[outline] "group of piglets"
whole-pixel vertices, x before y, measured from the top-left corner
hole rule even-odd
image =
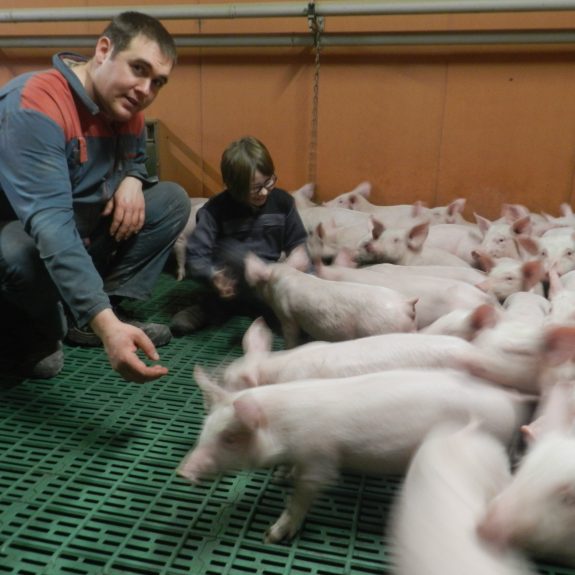
[[[536,574],[531,558],[575,565],[575,371],[575,218],[567,206],[561,206],[561,217],[530,213],[524,206],[504,206],[500,220],[489,221],[477,215],[475,224],[462,219],[463,200],[432,210],[419,203],[412,206],[376,206],[367,202],[369,186],[365,183],[324,205],[313,204],[309,185],[292,193],[310,233],[309,251],[315,263],[312,273],[291,259],[269,265],[250,253],[245,260],[246,280],[273,309],[279,320],[285,349],[273,351],[274,335],[261,317],[254,321],[243,336],[244,355],[210,374],[197,364],[193,375],[203,394],[207,414],[197,443],[178,466],[177,474],[193,483],[230,471],[280,466],[293,478],[293,492],[279,518],[265,533],[267,543],[287,542],[297,534],[318,492],[336,482],[340,471],[405,477],[385,531],[393,553],[396,575],[447,574]],[[447,241],[450,226],[457,240]]]

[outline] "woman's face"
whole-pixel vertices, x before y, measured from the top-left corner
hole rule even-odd
[[[270,176],[266,176],[257,170],[256,170],[252,179],[250,190],[248,196],[248,204],[253,207],[258,208],[262,207],[266,202],[269,194],[274,187],[277,181],[277,177],[274,175]]]

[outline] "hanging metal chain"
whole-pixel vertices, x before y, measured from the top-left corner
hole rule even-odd
[[[308,178],[308,182],[316,183],[317,173],[317,146],[318,130],[319,98],[320,63],[321,41],[321,34],[323,30],[323,19],[317,16],[315,9],[315,0],[308,3],[308,10],[307,14],[308,20],[308,25],[313,35],[315,53],[314,74],[312,104],[311,129],[309,151]]]

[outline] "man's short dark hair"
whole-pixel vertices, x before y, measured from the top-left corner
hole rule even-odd
[[[107,37],[112,41],[114,55],[127,49],[134,38],[141,35],[157,43],[162,53],[174,63],[176,62],[177,54],[175,43],[173,38],[160,21],[153,17],[143,13],[135,11],[127,11],[119,14],[111,21],[101,35]]]

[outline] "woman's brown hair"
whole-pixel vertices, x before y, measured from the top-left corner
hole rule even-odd
[[[255,137],[248,136],[232,142],[223,153],[220,166],[222,178],[230,194],[237,200],[244,203],[248,200],[252,183],[253,176],[257,170],[266,177],[271,177],[275,172],[274,163],[268,150],[264,144]]]

